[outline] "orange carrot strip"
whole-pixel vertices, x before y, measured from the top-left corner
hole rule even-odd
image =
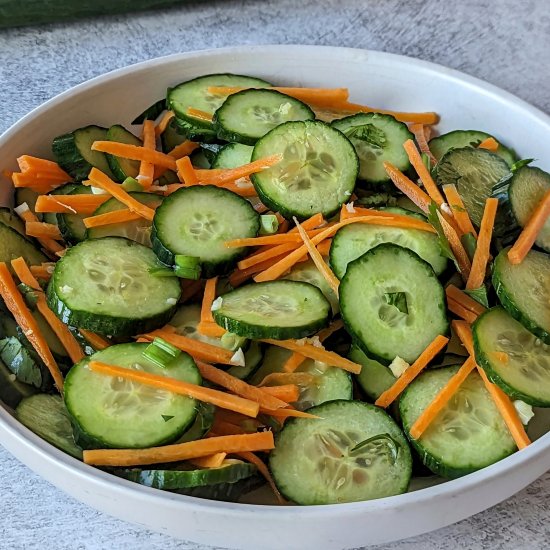
[[[426,167],[415,145],[413,140],[409,139],[404,144],[404,148],[412,165],[416,171],[422,182],[430,198],[439,206],[444,202],[444,199],[440,192],[429,171]]]
[[[254,386],[248,384],[224,371],[204,362],[197,361],[197,365],[203,378],[240,396],[257,403],[263,408],[276,409],[287,407],[286,402],[273,396]]]
[[[131,196],[118,184],[113,181],[106,175],[97,169],[93,167],[89,174],[89,180],[122,203],[130,210],[138,214],[147,220],[152,221],[155,213],[153,209],[141,203]]]
[[[249,246],[268,246],[292,243],[301,243],[303,242],[300,236],[297,232],[290,232],[285,233],[255,237],[229,240],[224,243],[226,247],[231,248]],[[310,237],[314,236],[322,231],[322,229],[314,229],[307,232]]]
[[[479,143],[478,148],[482,148],[488,150],[492,152],[496,152],[498,150],[499,144],[493,137],[489,137]]]
[[[53,263],[43,263],[39,266],[30,266],[31,272],[35,278],[41,279],[47,281],[51,278],[55,264]]]
[[[14,272],[19,279],[21,283],[25,284],[35,290],[42,292],[42,289],[34,275],[32,273],[23,257],[19,257],[11,261],[11,265]]]
[[[418,375],[441,350],[447,345],[449,339],[439,334],[426,348],[412,365],[406,369],[390,388],[382,393],[375,402],[375,405],[386,408],[391,404]]]
[[[109,341],[98,335],[90,331],[83,329],[79,329],[80,334],[84,337],[93,348],[97,351],[105,349],[111,345]]]
[[[205,111],[189,107],[187,110],[187,115],[198,119],[203,121],[212,122],[213,118],[213,116],[209,113],[205,112]]]
[[[140,215],[127,209],[123,209],[88,217],[83,219],[83,222],[86,228],[91,228],[134,221],[141,219]]]
[[[216,297],[216,286],[218,281],[218,277],[214,277],[207,280],[205,284],[204,292],[203,297],[201,308],[200,323],[210,322],[214,323],[214,319],[212,315],[211,308],[214,301]]]
[[[35,170],[45,172],[52,172],[66,178],[66,181],[70,181],[71,177],[59,166],[59,164],[53,161],[27,155],[21,155],[17,160],[20,170],[23,171]]]
[[[50,252],[55,253],[59,253],[64,249],[59,243],[52,239],[39,237],[38,241],[44,249]],[[22,210],[23,211],[18,210],[18,214],[21,219],[27,223],[30,222],[37,222],[39,221],[37,217],[30,209]]]
[[[212,437],[189,442],[146,449],[120,449],[88,450],[83,452],[83,459],[86,464],[92,464],[100,466],[122,466],[145,465],[194,459],[222,452],[229,454],[238,452],[267,451],[274,448],[274,440],[272,432],[266,431],[258,433]]]
[[[186,185],[196,185],[199,181],[193,167],[189,156],[184,156],[176,161],[178,177]]]
[[[402,173],[402,172],[389,162],[384,162],[384,167],[387,173],[396,187],[408,197],[425,213],[429,213],[429,205],[431,204],[432,200],[429,195],[425,193],[422,189]]]
[[[67,182],[67,179],[62,177],[45,174],[25,172],[26,173],[12,173],[11,178],[15,188],[28,188],[40,194],[44,194],[49,192]]]
[[[497,198],[488,198],[486,201],[483,215],[480,227],[477,245],[473,259],[470,273],[465,288],[469,290],[481,287],[485,279],[488,261],[490,254],[490,246],[497,210],[499,202]]]
[[[456,373],[438,393],[413,424],[410,430],[411,437],[418,440],[424,432],[435,419],[441,411],[459,389],[461,385],[467,378],[472,371],[476,368],[476,364],[473,358],[469,357]]]
[[[36,222],[32,221],[30,222],[26,222],[26,234],[32,237],[48,239],[61,240],[62,236],[60,231],[57,225],[43,222]]]
[[[5,304],[12,314],[25,335],[48,368],[57,387],[62,394],[63,391],[63,378],[58,366],[37,323],[32,314],[26,305],[24,299],[18,289],[5,263],[1,261],[0,266],[0,292]]]
[[[343,207],[340,214],[340,222],[352,218],[370,218],[370,222],[365,219],[363,223],[368,223],[393,227],[400,227],[408,229],[416,229],[433,233],[437,233],[431,224],[422,220],[399,214],[392,214],[385,212],[380,212],[358,207],[353,207],[354,212],[350,212],[347,208]]]
[[[219,452],[212,455],[196,458],[187,461],[192,464],[201,468],[218,468],[222,466],[224,461],[227,457],[227,453],[223,452]]]
[[[160,137],[165,131],[173,118],[175,117],[175,113],[172,111],[167,111],[162,117],[158,123],[155,127],[155,133],[156,137]]]
[[[518,238],[512,247],[508,250],[508,258],[511,263],[515,265],[520,264],[524,259],[532,247],[539,233],[542,229],[546,222],[550,217],[550,189],[541,200]]]
[[[374,108],[373,107],[351,103],[347,102],[335,102],[329,106],[337,110],[347,111],[351,113],[357,113],[361,112],[368,113],[372,112],[391,115],[398,120],[402,122],[417,123],[428,125],[436,124],[439,120],[439,116],[435,112],[413,113],[403,112]]]
[[[448,297],[447,304],[448,310],[469,323],[473,323],[477,319],[478,315],[475,313],[467,309],[461,304],[457,302],[453,299]]]
[[[202,184],[216,184],[220,185],[231,182],[243,178],[272,167],[282,160],[282,155],[277,154],[257,160],[236,168],[215,170],[207,169],[202,169],[196,170],[197,177]]]
[[[317,244],[317,249],[322,256],[325,257],[329,255],[330,249],[332,243],[332,239],[328,239],[321,242],[318,246]]]
[[[460,305],[466,309],[474,313],[478,316],[485,312],[486,308],[481,304],[464,292],[452,284],[447,286],[445,290],[447,298],[453,300]]]
[[[282,385],[308,386],[314,383],[319,377],[310,373],[302,372],[275,372],[266,375],[258,385],[260,387],[274,387]]]
[[[445,195],[452,212],[452,214],[462,234],[472,233],[477,239],[477,233],[471,221],[467,211],[455,185],[453,184],[448,184],[443,186],[443,191]]]
[[[256,417],[259,410],[259,404],[254,401],[219,391],[165,376],[158,375],[143,371],[139,371],[91,360],[88,366],[94,372],[109,376],[118,377],[141,384],[196,399],[200,401],[210,403],[219,407],[224,408],[238,412],[247,416]]]
[[[155,168],[154,164],[141,159],[139,173],[136,179],[140,183],[144,190],[148,190],[152,186],[154,177]],[[143,148],[153,151],[156,151],[156,131],[154,123],[152,120],[145,120],[143,124]]]
[[[300,390],[298,386],[294,384],[284,384],[286,385],[273,386],[269,386],[263,387],[261,391],[279,399],[287,403],[292,403],[296,402],[299,398],[300,394]]]
[[[277,487],[270,473],[268,467],[264,463],[258,456],[251,452],[245,452],[239,452],[234,454],[255,465],[258,469],[258,470],[267,481],[277,500],[281,504],[286,504],[286,500],[282,496]]]
[[[244,282],[249,279],[254,275],[258,273],[267,269],[286,257],[287,254],[283,254],[270,259],[266,260],[258,264],[252,266],[246,269],[242,270],[236,269],[229,277],[229,282],[233,288],[239,286]]]
[[[158,151],[139,146],[109,141],[95,141],[92,145],[91,150],[112,154],[116,156],[133,160],[148,162],[157,166],[173,170],[176,170],[176,160],[171,156]]]
[[[430,130],[430,127],[420,123],[414,123],[409,126],[409,130],[414,134],[416,141],[421,152],[429,156],[432,165],[437,165],[437,160],[432,153],[429,147],[428,142],[429,137],[426,136],[426,132]]]
[[[62,213],[90,215],[101,205],[111,198],[109,195],[105,194],[91,195],[93,194],[83,194],[79,195],[43,195],[38,197],[35,207],[35,211],[39,213]]]
[[[197,331],[204,335],[215,338],[221,338],[227,331],[213,321],[206,321],[204,322],[200,322],[197,326]]]
[[[317,347],[309,343],[296,340],[280,340],[264,339],[263,342],[296,352],[314,360],[319,361],[331,366],[337,367],[352,373],[357,374],[361,373],[361,365],[355,363],[321,347]]]
[[[470,275],[471,269],[471,263],[468,255],[456,231],[449,223],[439,209],[437,214],[445,236],[447,239],[454,255],[461,275],[464,281],[467,281]]]
[[[185,156],[188,156],[195,150],[199,147],[199,144],[188,140],[178,145],[168,153],[169,156],[177,160]]]
[[[238,262],[237,265],[239,269],[244,270],[262,262],[296,249],[298,247],[298,243],[286,243],[263,250],[253,255]]]
[[[297,418],[317,419],[320,417],[307,412],[289,408],[267,409],[262,407],[259,411],[263,414],[266,414],[278,419],[279,420],[285,420],[292,417]]]

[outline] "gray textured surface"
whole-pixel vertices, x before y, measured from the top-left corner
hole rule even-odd
[[[550,16],[547,0],[509,0],[448,2],[444,0],[347,0],[318,0],[246,1],[227,0],[215,2],[199,2],[161,12],[95,19],[62,25],[0,31],[0,78],[1,132],[33,108],[61,91],[101,73],[149,58],[188,50],[241,44],[294,43],[351,46],[406,54],[450,66],[489,81],[550,112]],[[76,502],[36,476],[0,448],[0,549],[142,549],[199,548],[112,519]],[[548,548],[550,478],[548,474],[510,500],[470,519],[434,533],[378,548],[383,549],[432,550],[444,548],[538,549]]]

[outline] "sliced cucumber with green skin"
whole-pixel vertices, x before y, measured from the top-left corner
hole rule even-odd
[[[238,167],[251,162],[253,147],[239,143],[229,143],[221,148],[217,154],[211,168],[222,169],[229,169]]]
[[[86,239],[94,239],[112,236],[124,237],[146,246],[151,247],[151,222],[141,217],[139,220],[89,228],[86,233]],[[162,202],[163,197],[152,193],[136,192],[132,192],[128,194],[139,202],[155,209]],[[96,209],[93,215],[98,215],[120,210],[126,209],[126,206],[113,197],[104,203]]]
[[[513,213],[520,226],[524,227],[531,218],[534,211],[550,188],[550,174],[536,167],[524,166],[515,172],[509,184],[509,199]],[[547,219],[543,227],[537,236],[535,243],[547,252],[550,252],[550,219]]]
[[[57,395],[38,394],[23,399],[17,407],[15,417],[30,430],[52,445],[76,458],[82,459],[82,449],[75,444],[70,418],[62,398]]]
[[[25,223],[16,215],[12,209],[5,207],[0,207],[0,223],[1,223],[13,229],[23,236],[26,236]]]
[[[411,442],[425,465],[436,474],[449,478],[459,477],[493,464],[513,453],[516,449],[515,442],[478,373],[474,371],[468,377],[418,440],[411,438]],[[412,426],[420,415],[460,367],[444,367],[423,372],[404,391],[399,401],[399,408],[405,432],[409,434]]]
[[[10,369],[0,360],[0,402],[13,409],[17,407],[21,401],[21,400],[34,394],[37,390],[32,386],[19,381]]]
[[[230,74],[210,74],[184,82],[169,90],[167,96],[168,107],[176,113],[177,117],[207,128],[212,128],[212,123],[196,119],[187,114],[189,108],[201,110],[212,115],[227,100],[227,95],[213,94],[208,92],[208,87],[221,87],[263,88],[272,86],[268,82],[253,77]]]
[[[365,393],[368,398],[374,402],[380,395],[391,387],[395,383],[396,379],[388,367],[375,360],[370,358],[357,346],[353,345],[348,356],[350,360],[354,361],[362,366],[361,372],[355,378],[361,388]]]
[[[47,391],[51,389],[52,383],[52,378],[47,368],[35,352],[26,346],[16,336],[10,336],[0,340],[0,359],[15,376],[17,380],[25,384],[28,384],[41,391]]]
[[[16,188],[14,191],[14,202],[15,206],[18,206],[27,203],[28,207],[33,211],[35,211],[35,206],[39,195],[31,189],[27,188]],[[41,220],[43,214],[37,213],[37,217]]]
[[[208,403],[197,401],[196,406],[197,411],[196,416],[192,424],[176,442],[181,443],[203,439],[210,430],[214,424],[216,408],[215,406]]]
[[[257,236],[260,226],[260,217],[247,200],[223,188],[207,185],[179,189],[166,198],[156,211],[151,238],[153,249],[161,261],[168,265],[174,265],[174,255],[181,254],[200,258],[203,277],[207,278],[228,272],[247,252],[247,248],[227,248],[224,242],[234,239]]]
[[[115,178],[109,166],[106,155],[102,152],[90,150],[92,145],[95,141],[104,141],[108,140],[107,133],[107,129],[96,125],[90,125],[73,131],[55,138],[52,144],[52,151],[59,165],[77,181],[82,181],[87,178],[90,171],[93,167],[97,168],[110,177]]]
[[[438,162],[450,149],[469,147],[476,148],[480,143],[486,139],[494,137],[485,132],[474,130],[455,130],[433,138],[429,142],[430,150]],[[496,154],[503,158],[510,167],[516,162],[517,157],[513,151],[499,143]]]
[[[174,149],[177,146],[186,141],[187,137],[183,134],[178,131],[178,125],[174,119],[168,124],[168,125],[164,132],[161,135],[161,143],[163,152],[168,153]]]
[[[162,98],[150,106],[146,109],[131,122],[132,125],[142,124],[146,120],[155,120],[159,117],[162,112],[166,110],[166,99]]]
[[[351,141],[358,155],[360,164],[358,176],[360,180],[373,184],[383,184],[391,181],[382,164],[388,161],[404,172],[410,170],[410,161],[402,145],[408,140],[414,139],[414,135],[410,132],[406,124],[398,121],[391,115],[376,113],[361,113],[332,121],[331,125],[341,131]]]
[[[315,114],[308,105],[294,98],[274,90],[264,89],[251,89],[230,95],[214,114],[213,124],[219,138],[227,141],[241,143],[247,145],[254,145],[258,139],[277,126],[285,122],[311,120],[315,120]]]
[[[179,281],[175,278],[159,278],[151,274],[149,270],[162,266],[149,248],[129,240],[118,237],[107,237],[102,239],[87,240],[73,247],[57,262],[47,292],[48,305],[61,320],[69,325],[106,335],[129,336],[144,333],[164,325],[173,314],[181,293]]]
[[[432,266],[438,276],[446,269],[448,262],[446,258],[442,256],[437,235],[416,229],[409,229],[357,223],[345,226],[338,230],[333,239],[330,250],[330,266],[338,278],[342,279],[350,262],[356,259],[369,250],[383,243],[393,243],[413,251]],[[402,215],[411,215],[411,213],[399,208],[393,208],[392,212],[396,211]]]
[[[513,265],[509,262],[507,253],[509,249],[503,249],[494,261],[492,280],[494,288],[503,307],[528,330],[546,343],[550,345],[550,309],[548,305],[548,298],[550,294],[550,255],[530,249],[524,260],[519,264]]]
[[[479,227],[483,215],[486,199],[490,197],[494,186],[504,177],[510,173],[509,165],[499,156],[487,150],[468,147],[461,148],[449,150],[438,163],[435,170],[436,179],[439,186],[450,184],[455,184],[473,223]]]
[[[300,410],[305,410],[329,401],[337,400],[352,400],[353,388],[350,375],[340,368],[328,366],[307,358],[294,372],[308,375],[303,382],[296,382],[300,390],[300,397],[292,406]],[[250,379],[249,383],[257,386],[270,374],[284,372],[284,365],[292,354],[290,351],[276,346],[269,346],[266,351],[261,366]]]
[[[210,169],[211,165],[209,161],[202,148],[199,148],[191,153],[190,158],[193,167],[200,169]]]
[[[301,262],[295,265],[288,274],[282,277],[284,279],[309,283],[319,288],[325,297],[330,303],[333,315],[337,314],[339,311],[339,305],[338,298],[335,293],[326,280],[319,271],[312,260],[309,260],[305,262]]]
[[[269,132],[256,143],[252,156],[252,161],[275,155],[282,155],[282,160],[272,167],[252,175],[251,179],[262,202],[271,209],[279,212],[288,219],[294,216],[304,219],[321,212],[327,218],[336,212],[350,197],[354,190],[359,166],[359,162],[352,144],[339,130],[319,121],[285,122]]]
[[[435,337],[448,331],[444,290],[430,265],[413,252],[394,244],[387,243],[377,246],[349,264],[340,285],[340,301],[341,315],[350,334],[365,352],[384,361],[392,361],[397,355],[410,363],[414,362]],[[400,307],[392,298],[398,295],[404,299],[406,307]]]
[[[213,143],[217,141],[217,135],[212,126],[205,126],[201,120],[191,117],[188,120],[175,117],[173,120],[175,131],[186,140],[205,143]],[[207,122],[206,124],[211,124]]]
[[[500,387],[510,396],[537,407],[550,407],[550,345],[544,343],[525,328],[501,307],[495,307],[482,314],[472,326],[476,361],[487,373],[489,379]],[[498,356],[504,352],[507,358],[505,362]]]
[[[226,330],[238,335],[253,339],[271,338],[278,339],[300,338],[310,336],[328,324],[331,309],[329,303],[318,288],[307,283],[285,280],[248,284],[221,296],[213,303],[212,312],[215,321]]]
[[[73,423],[76,442],[84,448],[145,448],[169,443],[179,438],[194,421],[196,413],[196,401],[191,398],[118,378],[96,373],[90,370],[88,363],[93,360],[133,370],[138,370],[195,384],[201,384],[200,374],[192,358],[183,352],[163,368],[145,357],[143,353],[149,343],[130,343],[111,346],[76,364],[70,371],[65,380],[65,402]]]
[[[80,242],[86,238],[86,229],[83,220],[88,215],[72,214],[56,214],[57,224],[63,237],[68,243],[73,244]],[[71,190],[67,190],[68,195],[93,194],[90,186],[82,185],[74,185]]]
[[[410,451],[406,440],[398,426],[384,410],[359,401],[333,401],[308,410],[311,414],[318,415],[318,419],[295,418],[288,421],[276,438],[275,449],[270,453],[269,464],[274,480],[282,494],[297,504],[310,505],[363,501],[400,494],[407,490],[411,476],[412,462]]]
[[[118,182],[123,182],[127,177],[131,177],[135,178],[139,173],[140,167],[140,162],[115,156],[110,154],[106,154],[107,161],[114,176]],[[143,146],[142,141],[121,125],[115,125],[110,127],[107,133],[107,140],[127,144],[138,146]]]
[[[12,260],[22,256],[29,265],[39,265],[43,262],[49,261],[47,256],[40,251],[34,244],[14,229],[0,222],[0,262],[4,262],[9,266]]]

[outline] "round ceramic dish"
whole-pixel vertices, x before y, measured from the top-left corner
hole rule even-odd
[[[229,72],[253,75],[284,85],[305,86],[349,86],[352,101],[382,108],[406,111],[435,111],[441,114],[440,132],[456,129],[480,129],[491,133],[516,149],[518,155],[544,159],[538,164],[546,170],[550,169],[547,145],[550,140],[550,117],[508,93],[466,75],[429,63],[395,55],[351,49],[301,46],[246,46],[237,48],[187,53],[153,60],[109,73],[78,86],[54,98],[27,115],[0,138],[0,158],[13,164],[1,168],[16,169],[15,158],[25,153],[49,157],[52,138],[67,131],[92,123],[108,126],[114,123],[129,124],[136,114],[164,95],[167,87],[206,73]],[[468,476],[398,496],[371,501],[327,506],[281,507],[217,502],[187,497],[154,490],[117,478],[86,465],[55,449],[18,423],[7,411],[0,407],[0,440],[7,450],[47,480],[76,498],[108,514],[183,539],[216,546],[256,550],[341,549],[396,540],[436,529],[480,512],[517,492],[550,468],[550,436],[544,435],[527,448],[492,466]],[[532,437],[545,433],[544,425],[550,426],[550,416],[539,409],[535,425],[530,427]],[[9,188],[5,180],[0,188]]]

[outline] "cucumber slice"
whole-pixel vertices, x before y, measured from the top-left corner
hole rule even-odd
[[[161,143],[163,152],[168,153],[174,149],[177,146],[186,141],[187,137],[183,134],[178,131],[178,124],[173,118],[165,130],[161,135]]]
[[[189,120],[186,120],[175,117],[173,120],[177,132],[187,140],[205,143],[214,143],[217,139],[217,135],[210,122],[205,123],[199,119],[193,118]]]
[[[331,122],[331,125],[341,131],[352,143],[359,158],[360,166],[358,176],[360,180],[377,186],[391,181],[382,164],[387,161],[391,163],[404,172],[410,170],[410,162],[402,145],[408,140],[414,139],[414,135],[409,130],[406,124],[398,121],[391,115],[376,113],[360,113]]]
[[[72,419],[77,443],[84,448],[146,448],[171,442],[179,438],[194,421],[196,413],[196,402],[191,398],[118,378],[95,373],[88,368],[89,361],[94,360],[134,370],[139,370],[196,384],[201,384],[201,378],[193,359],[183,352],[163,369],[142,355],[149,343],[131,343],[111,346],[76,364],[67,375],[65,383],[65,402]]]
[[[181,443],[202,439],[210,430],[214,424],[216,408],[214,405],[197,401],[196,408],[197,412],[193,423],[176,442]]]
[[[29,429],[52,445],[78,459],[82,459],[82,449],[75,444],[70,418],[62,398],[57,395],[38,394],[23,399],[15,411],[15,417]]]
[[[395,383],[396,379],[389,368],[375,360],[370,358],[357,346],[353,345],[348,356],[350,360],[360,364],[362,367],[360,374],[355,377],[359,385],[369,399],[374,402],[378,397]]]
[[[277,487],[289,499],[299,504],[308,505],[363,501],[400,494],[407,490],[411,476],[412,462],[410,451],[406,440],[398,426],[385,411],[369,404],[357,401],[333,401],[308,410],[321,418],[315,419],[295,418],[287,421],[283,429],[277,436],[275,449],[270,453],[269,464]]]
[[[139,174],[140,166],[140,162],[115,156],[110,154],[105,154],[110,168],[117,181],[122,182],[128,177],[134,178]],[[106,136],[107,140],[127,144],[138,146],[143,146],[142,141],[121,125],[114,125],[109,128]]]
[[[267,89],[253,89],[239,92],[228,97],[214,115],[213,124],[219,138],[228,141],[241,143],[247,145],[253,145],[269,131],[285,122],[311,120],[315,119],[315,115],[309,106],[294,98],[276,91]]]
[[[0,402],[13,409],[16,408],[23,399],[32,395],[37,391],[33,386],[20,382],[10,369],[0,360]]]
[[[412,251],[393,244],[388,243],[377,246],[349,264],[340,285],[340,305],[342,317],[350,333],[363,350],[384,361],[392,361],[397,355],[410,363],[414,362],[430,342],[438,335],[448,332],[444,291],[431,266]],[[406,305],[394,305],[393,298],[399,295]]]
[[[449,150],[459,148],[470,147],[475,148],[484,140],[493,136],[485,132],[474,130],[455,130],[431,139],[429,143],[430,150],[434,156],[439,161]],[[499,143],[496,154],[503,158],[510,167],[518,160],[517,157],[513,151]]]
[[[354,190],[359,164],[358,158],[350,141],[339,131],[324,123],[317,121],[287,122],[272,130],[256,143],[252,156],[252,161],[278,154],[284,157],[276,166],[250,176],[261,200],[266,206],[288,218],[292,217],[307,218],[317,213],[321,213],[328,218],[338,210],[349,198]]]
[[[206,128],[212,128],[212,123],[194,118],[188,115],[188,109],[193,108],[201,110],[212,115],[223,104],[227,97],[226,95],[212,94],[208,92],[208,87],[217,87],[221,86],[251,88],[262,88],[272,86],[268,82],[253,77],[230,74],[211,74],[181,83],[168,91],[167,100],[168,108],[174,111],[178,118]]]
[[[319,288],[325,297],[330,303],[333,315],[337,314],[339,311],[339,305],[338,298],[335,293],[326,280],[319,271],[312,260],[307,260],[309,261],[297,263],[288,274],[282,277],[284,279],[308,283]]]
[[[12,260],[22,256],[29,265],[39,265],[43,262],[47,262],[48,258],[39,249],[35,247],[33,243],[23,236],[16,230],[0,222],[0,262],[4,262],[9,266]]]
[[[104,141],[108,140],[107,133],[107,129],[96,125],[90,125],[57,137],[53,140],[52,147],[52,151],[59,165],[77,181],[82,181],[86,179],[91,169],[94,167],[100,170],[112,178],[115,178],[109,166],[106,155],[102,152],[90,150],[92,145],[95,141]]]
[[[25,223],[16,215],[12,209],[4,207],[0,207],[0,223],[5,225],[16,231],[21,235],[26,236]]]
[[[441,251],[437,235],[416,229],[408,229],[358,223],[348,225],[338,230],[333,239],[330,250],[330,264],[336,276],[341,280],[344,275],[349,263],[362,255],[369,250],[383,243],[393,243],[408,249],[414,252],[431,265],[437,275],[443,273],[448,263],[447,259],[441,255]],[[406,216],[413,214],[400,208],[394,208],[390,210]]]
[[[106,225],[88,229],[86,233],[86,238],[90,239],[94,239],[112,236],[124,237],[131,240],[146,246],[151,247],[151,233],[152,223],[144,218],[129,222]],[[162,201],[163,197],[152,193],[136,192],[132,192],[128,194],[141,203],[155,209]],[[97,208],[93,215],[98,215],[110,212],[126,209],[127,207],[113,197]]]
[[[487,373],[488,377],[514,399],[519,399],[534,406],[543,407],[550,407],[550,345],[544,343],[525,328],[501,307],[494,307],[478,318],[472,328],[474,337],[474,344],[477,362]],[[504,363],[498,353],[504,353],[508,357]]]
[[[329,323],[330,305],[319,289],[310,284],[294,281],[278,280],[268,282],[248,284],[221,296],[213,306],[212,311],[215,321],[226,330],[238,335],[253,339],[269,338],[280,339],[299,338],[311,336]]]
[[[47,391],[51,389],[52,383],[52,378],[47,368],[41,360],[34,350],[30,349],[19,339],[15,336],[10,336],[0,340],[0,359],[13,374],[18,381],[24,384],[27,384],[41,391]]]
[[[86,229],[83,220],[88,215],[70,214],[55,214],[56,218],[57,224],[63,237],[68,243],[75,244],[82,241],[86,238]],[[72,189],[66,189],[67,194],[92,194],[91,186],[81,185],[72,185]]]
[[[180,254],[199,257],[202,265],[202,276],[207,278],[228,272],[246,252],[247,248],[227,248],[224,243],[228,240],[256,236],[260,227],[260,217],[248,201],[232,192],[215,186],[208,185],[183,188],[171,194],[156,210],[151,238],[154,251],[162,262],[168,265],[174,265],[174,255]]]
[[[151,105],[146,109],[131,122],[132,125],[142,124],[146,120],[155,120],[159,117],[162,112],[166,110],[166,99],[162,98]]]
[[[455,184],[473,223],[477,226],[480,225],[486,200],[490,196],[495,185],[510,172],[508,164],[499,156],[484,149],[477,149],[470,147],[452,149],[448,151],[436,166],[435,173],[438,185]]]
[[[253,147],[239,143],[229,143],[221,148],[217,154],[211,168],[222,169],[226,169],[235,168],[251,162]]]
[[[181,291],[178,278],[161,278],[153,276],[148,270],[162,266],[150,249],[132,241],[118,237],[108,237],[101,239],[87,240],[71,248],[57,263],[48,287],[47,296],[49,306],[64,323],[107,335],[128,336],[140,334],[164,325],[174,313]]]
[[[190,154],[190,159],[193,167],[200,169],[210,169],[211,165],[207,157],[207,156],[202,148],[198,148]]]
[[[520,226],[525,227],[543,197],[550,189],[550,174],[536,167],[524,166],[514,173],[509,185],[509,199],[513,213]],[[548,219],[539,233],[536,239],[536,244],[547,252],[550,252],[550,219]]]
[[[325,365],[307,358],[294,372],[304,374],[303,383],[298,381],[297,384],[300,390],[299,400],[292,405],[299,410],[305,410],[329,401],[338,400],[352,400],[353,388],[350,375],[342,369]],[[290,351],[276,346],[269,346],[266,351],[261,366],[250,379],[249,383],[257,386],[270,374],[284,372],[284,365],[292,354]]]
[[[411,443],[418,453],[423,463],[436,474],[449,478],[454,478],[462,476],[490,465],[513,453],[517,449],[509,431],[478,373],[472,372],[418,440],[411,439]],[[399,401],[399,408],[405,431],[408,435],[413,424],[441,389],[457,371],[459,367],[445,367],[422,372],[404,391]]]
[[[548,296],[550,296],[550,256],[541,252],[531,250],[520,264],[513,265],[509,262],[507,254],[509,249],[503,249],[497,257],[494,263],[492,281],[501,304],[508,312],[513,317],[532,333],[537,336],[547,344],[550,344],[550,309],[548,305]]]

